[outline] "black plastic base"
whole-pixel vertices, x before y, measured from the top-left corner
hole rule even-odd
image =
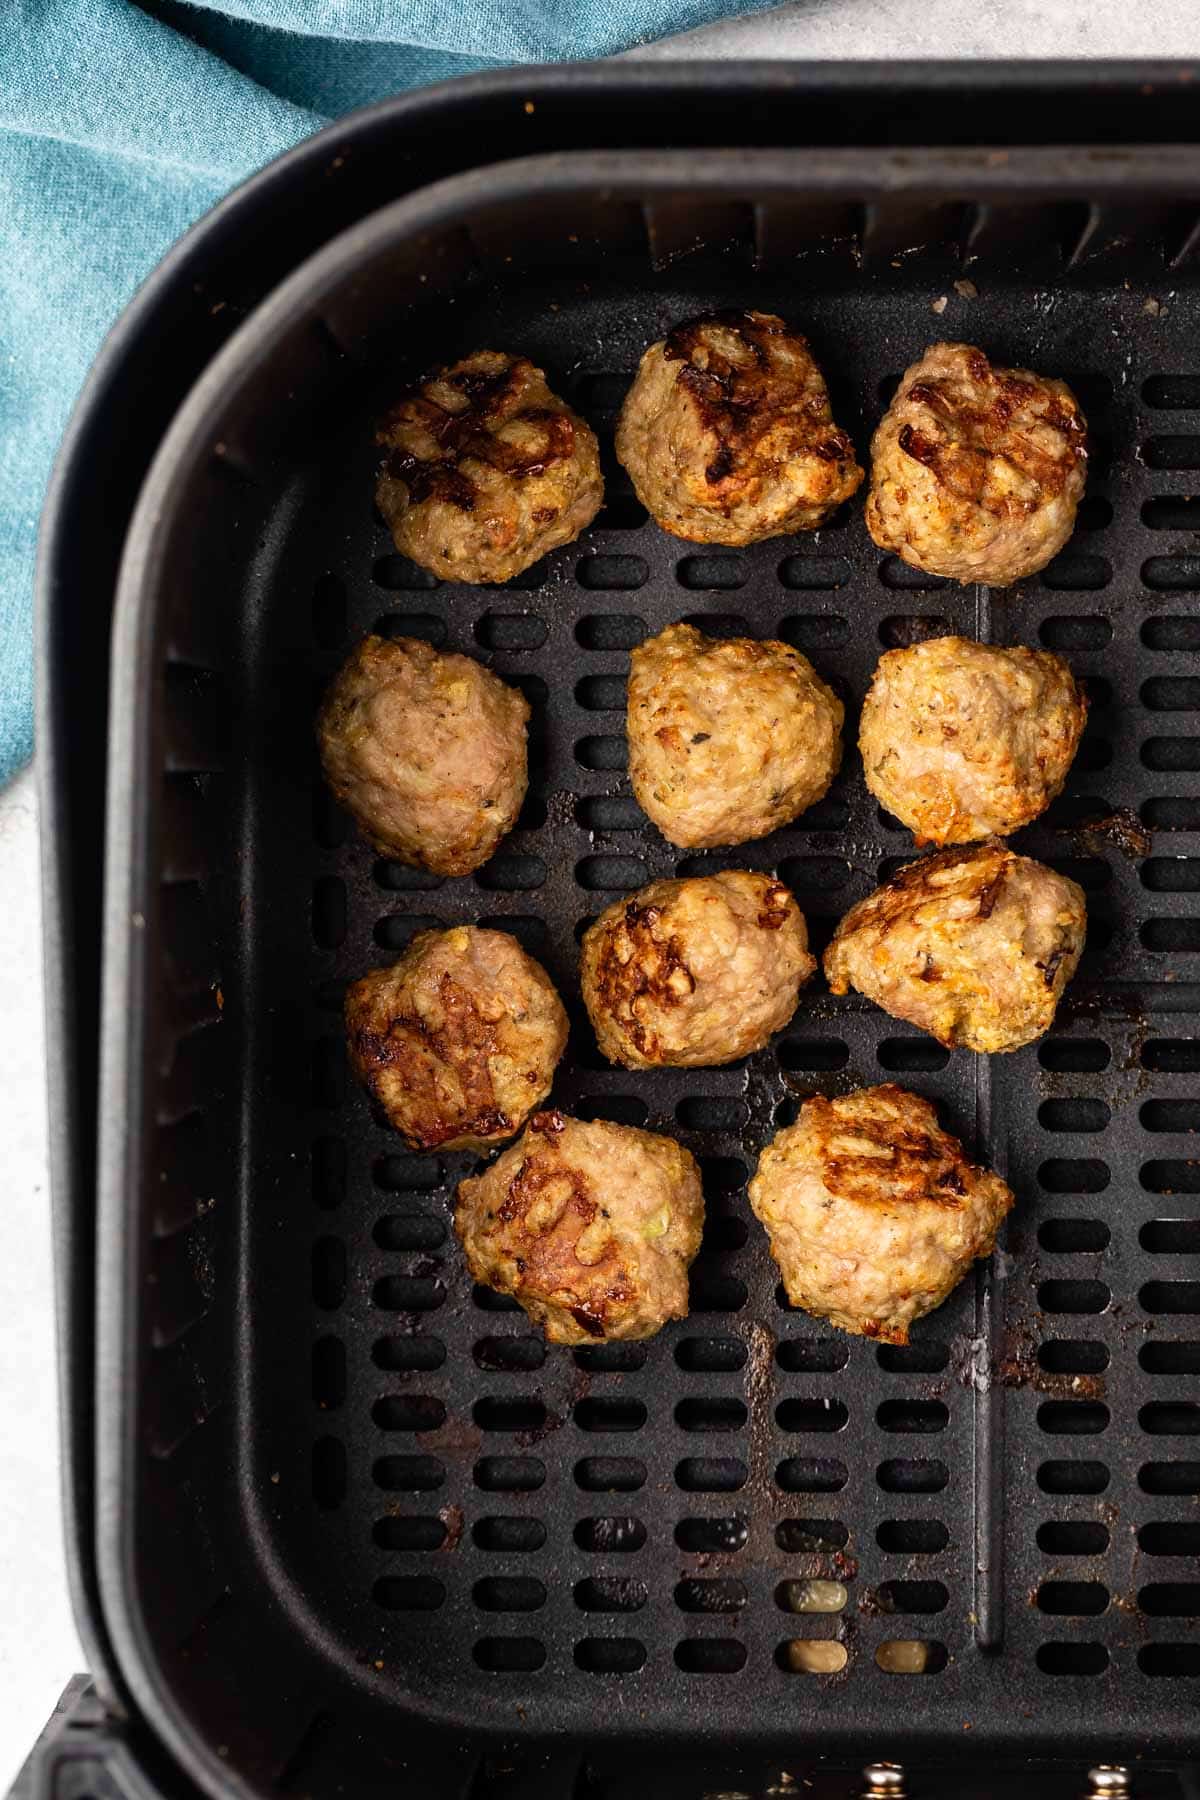
[[[9,1792],[8,1800],[159,1800],[165,1791],[154,1781],[125,1728],[106,1711],[88,1674],[72,1676]]]
[[[7,1800],[168,1800],[179,1800],[189,1789],[164,1787],[152,1778],[125,1730],[105,1714],[89,1676],[73,1676],[7,1795]],[[865,1775],[856,1769],[811,1770],[798,1758],[790,1768],[764,1772],[711,1766],[704,1782],[704,1793],[738,1793],[740,1800],[859,1800],[865,1785]],[[909,1800],[1000,1800],[1019,1786],[1022,1800],[1071,1800],[1086,1787],[1082,1769],[1076,1781],[1059,1771],[1030,1771],[1005,1779],[1003,1790],[990,1775],[971,1776],[956,1770],[905,1768],[905,1787]],[[1174,1775],[1134,1772],[1132,1800],[1200,1800],[1200,1771],[1185,1768]],[[603,1779],[585,1760],[567,1756],[561,1772],[573,1777],[567,1789],[579,1800],[622,1800],[621,1780]],[[514,1758],[508,1774],[519,1781],[532,1774]],[[541,1774],[552,1773],[542,1758]]]

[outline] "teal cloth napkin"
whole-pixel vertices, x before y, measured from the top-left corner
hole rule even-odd
[[[220,8],[162,0],[0,0],[0,783],[29,758],[32,745],[32,580],[38,514],[55,450],[100,339],[137,286],[179,235],[232,185],[331,119],[357,106],[423,84],[494,66],[601,56],[738,11],[761,10],[777,0],[224,0]]]

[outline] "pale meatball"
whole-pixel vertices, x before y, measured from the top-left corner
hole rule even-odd
[[[830,1099],[819,1095],[804,1103],[795,1124],[782,1130],[765,1149],[748,1189],[750,1205],[767,1230],[789,1301],[846,1331],[898,1344],[907,1343],[910,1324],[941,1304],[978,1258],[988,1255],[1015,1197],[998,1175],[968,1162],[958,1141],[940,1129],[932,1104],[892,1083]]]
[[[805,339],[775,315],[753,311],[726,311],[697,318],[680,325],[646,351],[621,413],[616,436],[616,455],[629,472],[639,498],[663,529],[685,540],[738,546],[820,526],[859,486],[864,478],[848,436],[834,425],[825,383]]]
[[[587,1123],[550,1110],[536,1115],[521,1139],[480,1176],[460,1183],[455,1201],[455,1226],[473,1279],[514,1297],[552,1343],[571,1344],[651,1337],[669,1320],[687,1316],[688,1268],[700,1245],[704,1214],[699,1171],[693,1156],[671,1138],[603,1121]]]
[[[669,841],[684,848],[732,845],[765,835],[796,817],[825,795],[841,761],[844,706],[800,652],[779,641],[714,640],[687,624],[674,624],[633,651],[628,689],[627,732],[631,786],[640,805]]]
[[[872,441],[872,483],[866,504],[866,522],[874,542],[920,570],[963,582],[1005,586],[1039,571],[1060,551],[1071,535],[1086,476],[1085,419],[1067,383],[1022,370],[996,369],[981,350],[968,345],[937,343],[909,368]]]
[[[467,925],[417,934],[398,963],[372,971],[347,989],[345,1012],[349,1063],[384,1117],[416,1149],[485,1149],[513,1136],[547,1095],[569,1034],[567,1016],[555,988],[543,968],[507,933]]]
[[[398,402],[381,425],[376,440],[388,450],[377,485],[377,504],[393,535],[397,550],[446,581],[503,584],[551,550],[576,539],[602,505],[603,489],[597,441],[589,426],[549,389],[544,373],[524,357],[481,350],[443,370]]]
[[[964,851],[944,850],[910,864],[846,914],[824,956],[825,974],[835,995],[854,987],[885,1011],[930,1033],[944,1045],[986,1053],[1013,1051],[1041,1036],[1051,1025],[1060,997],[1077,964],[1087,931],[1084,894],[1075,882],[994,841]]]
[[[808,950],[805,920],[788,888],[767,874],[732,870],[707,877],[657,881],[605,910],[584,936],[581,967],[583,995],[603,1055],[629,1068],[718,1066],[760,1049],[794,1014],[799,990],[817,968]]]
[[[1086,723],[1087,701],[1064,660],[1052,652],[987,645],[951,635],[883,654],[861,712],[859,744],[867,785],[883,806],[912,830],[919,843],[948,844],[1011,834],[1037,817],[1062,788]]]
[[[317,735],[325,778],[340,804],[353,816],[366,838],[384,855],[443,876],[465,875],[484,863],[516,821],[527,789],[527,725],[530,709],[523,695],[469,657],[438,652],[421,640],[366,637],[333,681],[318,715]]]

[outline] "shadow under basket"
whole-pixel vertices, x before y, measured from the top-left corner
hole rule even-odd
[[[128,1687],[171,1751],[214,1794],[692,1794],[821,1758],[1188,1760],[1198,1755],[1200,1485],[1200,1245],[1193,1150],[1200,1119],[1200,801],[1200,561],[1194,553],[1200,424],[1196,258],[1200,153],[1158,149],[557,155],[450,180],[378,212],[318,253],[245,323],[200,380],[167,437],[140,499],[121,574],[114,659],[101,1158],[98,1555],[105,1614]],[[1063,649],[1094,695],[1090,728],[1064,794],[1019,844],[1084,883],[1092,922],[1081,969],[1049,1039],[1004,1059],[950,1053],[858,1000],[812,988],[773,1045],[732,1069],[629,1074],[603,1064],[578,1001],[578,933],[615,896],[658,876],[736,866],[779,869],[823,946],[839,916],[914,848],[868,796],[852,749],[827,798],[789,828],[728,853],[681,855],[641,818],[624,778],[624,681],[631,647],[676,619],[800,646],[855,710],[882,649],[946,631]],[[692,312],[747,305],[783,313],[808,335],[860,457],[900,372],[939,336],[1069,379],[1090,418],[1091,476],[1076,536],[1042,575],[1003,593],[946,585],[878,552],[854,503],[818,534],[728,551],[676,542],[647,521],[611,451],[614,419],[643,347]],[[568,1111],[672,1131],[701,1158],[709,1215],[688,1317],[645,1344],[548,1349],[511,1302],[471,1285],[449,1229],[450,1196],[470,1157],[407,1155],[347,1079],[340,1031],[343,987],[430,924],[464,921],[509,928],[549,968],[573,1016],[554,1099]],[[917,1089],[1019,1195],[1004,1250],[896,1349],[842,1336],[788,1307],[744,1191],[761,1146],[806,1096],[892,1078]],[[373,419],[415,374],[484,345],[526,352],[598,430],[606,463],[607,505],[583,537],[502,589],[450,587],[397,557],[373,510]],[[375,858],[324,795],[311,725],[322,687],[363,632],[416,636],[482,658],[530,698],[531,792],[516,830],[475,877],[446,882]],[[1126,807],[1155,832],[1153,855],[1138,864],[1087,827]]]

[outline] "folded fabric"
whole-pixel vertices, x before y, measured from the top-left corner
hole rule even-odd
[[[738,11],[759,11],[775,0],[607,0],[569,5],[550,0],[224,0],[220,8],[164,0],[5,0],[0,9],[0,783],[29,757],[32,741],[32,579],[38,515],[56,447],[101,338],[137,286],[181,233],[234,183],[334,117],[389,94],[490,66],[600,56]]]

